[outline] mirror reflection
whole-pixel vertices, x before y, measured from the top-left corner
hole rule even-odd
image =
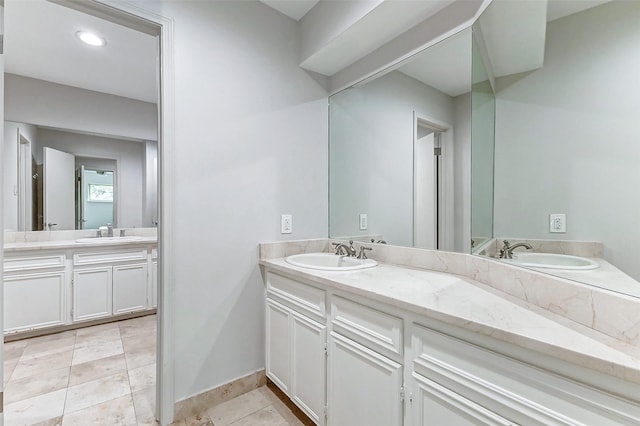
[[[22,123],[6,121],[5,125],[3,166],[5,187],[4,197],[5,221],[5,230],[20,231],[94,229],[111,224],[119,228],[153,226],[157,217],[155,209],[156,187],[157,142],[132,140]]]
[[[366,241],[383,241],[395,245],[448,250],[468,251],[470,244],[468,192],[469,188],[470,147],[471,81],[471,30],[467,29],[429,48],[392,70],[388,70],[370,81],[337,93],[330,98],[330,220],[330,236],[355,238]]]
[[[640,297],[640,265],[635,244],[640,238],[640,231],[636,225],[640,212],[640,199],[636,185],[640,182],[640,168],[636,165],[640,154],[640,128],[636,125],[640,104],[640,1],[578,2],[549,1],[548,10],[536,8],[535,2],[496,1],[489,6],[478,22],[486,47],[496,88],[494,201],[493,206],[493,240],[477,250],[483,254],[552,274]],[[504,40],[520,40],[521,44],[508,49]],[[590,270],[588,261],[598,265]],[[554,254],[544,258],[536,254]]]

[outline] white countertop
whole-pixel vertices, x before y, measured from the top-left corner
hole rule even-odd
[[[380,263],[377,267],[358,271],[342,272],[323,271],[296,267],[285,262],[283,257],[259,261],[267,269],[381,302],[476,333],[487,336],[588,368],[640,385],[640,348],[633,346],[508,295],[467,277],[446,273]]]
[[[38,250],[49,250],[83,248],[94,248],[120,246],[129,246],[155,244],[157,243],[157,237],[142,237],[133,241],[121,241],[115,240],[107,242],[97,242],[97,237],[95,243],[80,243],[74,240],[60,240],[46,241],[20,242],[4,243],[4,249],[5,253],[20,252]]]

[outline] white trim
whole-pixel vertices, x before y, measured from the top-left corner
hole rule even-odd
[[[175,102],[174,49],[174,20],[157,14],[128,1],[116,0],[95,0],[85,1],[65,0],[75,7],[99,14],[103,19],[107,19],[147,33],[155,27],[159,30],[159,88],[158,169],[158,243],[159,263],[158,286],[158,339],[157,356],[156,415],[162,425],[173,423],[175,407],[175,382],[174,378],[175,362],[174,356],[174,269],[173,265],[174,181],[175,114],[174,109]]]
[[[416,234],[416,198],[417,194],[416,181],[416,145],[418,138],[417,132],[418,124],[422,124],[436,131],[439,131],[441,135],[441,154],[440,189],[439,187],[440,197],[439,209],[440,225],[438,231],[438,242],[439,250],[450,251],[454,250],[453,207],[454,157],[453,152],[454,136],[453,134],[454,130],[452,125],[448,123],[414,111],[413,118],[413,221],[413,244],[415,248]]]

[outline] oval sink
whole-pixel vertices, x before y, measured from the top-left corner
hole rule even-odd
[[[76,242],[81,243],[101,244],[116,243],[120,243],[138,241],[142,240],[142,237],[138,236],[126,236],[122,237],[90,237],[77,239]]]
[[[371,259],[358,259],[354,257],[341,256],[330,253],[306,253],[289,256],[284,260],[291,265],[306,268],[329,271],[348,271],[369,268],[376,266],[377,262]]]
[[[513,259],[502,259],[508,262],[527,267],[554,269],[575,270],[588,270],[595,269],[599,267],[597,263],[587,258],[569,255],[546,253],[531,253],[524,252],[520,253],[513,253]]]

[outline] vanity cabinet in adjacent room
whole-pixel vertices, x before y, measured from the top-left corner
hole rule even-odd
[[[65,266],[65,255],[61,253],[47,255],[26,256],[15,258],[4,258],[4,327],[6,333],[27,331],[64,324],[65,320],[65,292],[67,277]]]
[[[135,312],[147,309],[148,303],[148,282],[147,249],[131,249],[94,252],[81,252],[74,254],[74,268],[72,286],[73,322],[100,318],[118,314]]]
[[[268,274],[267,283],[266,322],[266,375],[283,391],[317,424],[324,425],[326,421],[325,417],[326,349],[325,291],[305,285],[275,274]]]

